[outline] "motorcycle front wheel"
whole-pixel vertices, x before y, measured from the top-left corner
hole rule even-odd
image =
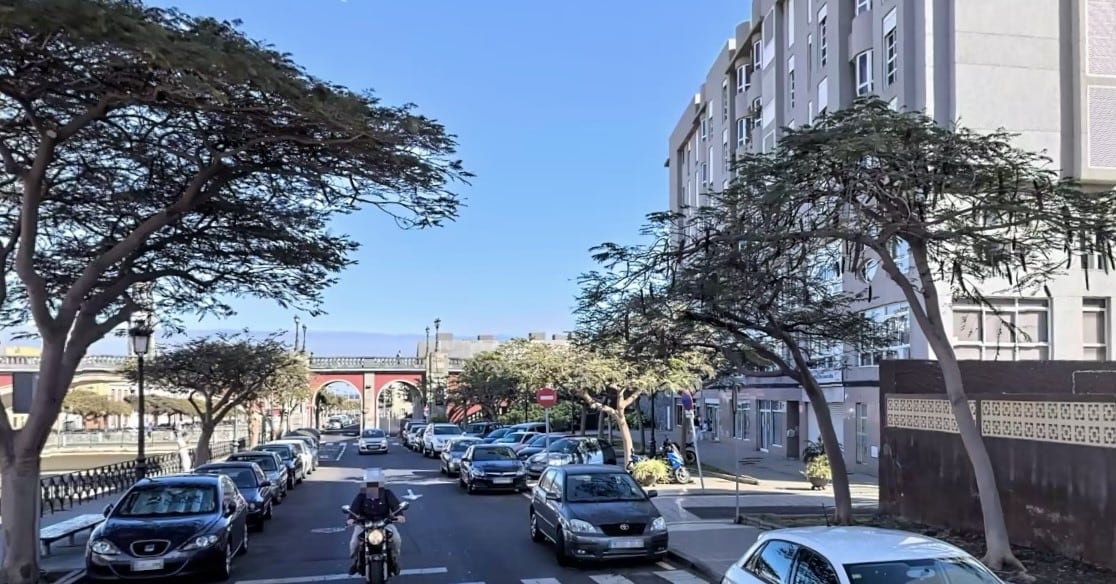
[[[383,560],[368,560],[366,564],[365,579],[367,584],[384,584],[388,581],[387,568],[387,563]]]

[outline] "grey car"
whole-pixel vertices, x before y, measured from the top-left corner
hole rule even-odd
[[[287,495],[289,482],[288,478],[289,470],[278,453],[265,451],[242,451],[231,454],[225,462],[252,462],[257,464],[264,472],[271,485],[275,504],[281,504]]]
[[[532,478],[537,478],[549,467],[558,465],[575,464],[594,464],[615,465],[617,461],[617,455],[612,445],[605,441],[591,437],[567,437],[551,444],[548,449],[531,456],[526,461],[528,475]]]
[[[461,460],[464,455],[470,446],[482,443],[482,439],[478,437],[463,437],[452,439],[441,453],[440,458],[440,470],[442,474],[450,476],[456,476],[460,470]]]

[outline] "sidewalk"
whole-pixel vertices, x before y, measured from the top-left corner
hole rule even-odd
[[[84,554],[90,531],[75,536],[75,545],[70,545],[67,539],[60,540],[51,545],[51,555],[40,555],[40,568],[48,574],[53,575],[63,575],[84,569]],[[102,514],[107,505],[116,501],[116,495],[110,495],[77,505],[68,509],[43,516],[40,521],[40,528],[59,523],[83,514]],[[6,549],[3,530],[0,530],[0,561],[3,561],[3,550]]]

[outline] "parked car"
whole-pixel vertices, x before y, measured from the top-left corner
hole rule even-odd
[[[558,564],[564,565],[580,560],[600,560],[616,558],[647,558],[655,561],[666,557],[669,539],[665,520],[650,499],[658,495],[654,490],[644,491],[630,475],[619,467],[600,465],[567,465],[547,468],[532,491],[529,513],[529,534],[535,542],[552,541]]]
[[[489,433],[501,427],[501,425],[495,422],[485,421],[480,421],[476,422],[471,422],[464,425],[463,430],[464,434],[475,437],[484,437]]]
[[[187,474],[138,480],[116,503],[105,509],[106,520],[93,530],[85,553],[85,578],[92,580],[150,579],[188,577],[227,580],[231,576],[233,557],[248,550],[247,505],[236,486],[227,476]]]
[[[513,450],[508,446],[492,444],[477,444],[469,447],[461,459],[459,473],[459,485],[466,489],[468,493],[472,494],[480,490],[490,490],[495,489],[521,491],[527,490],[527,478],[525,466],[516,456]]]
[[[504,427],[491,431],[481,440],[485,443],[493,443],[500,438],[509,433],[513,431],[510,427]]]
[[[226,462],[252,462],[257,464],[264,472],[272,487],[275,505],[281,504],[285,498],[288,490],[288,470],[278,453],[264,451],[243,451],[234,453],[226,458]]]
[[[405,434],[403,439],[404,445],[414,451],[418,451],[418,445],[421,444],[421,436],[427,424],[425,423],[417,423],[411,425]]]
[[[307,475],[303,457],[299,453],[299,451],[296,445],[280,443],[267,443],[256,447],[255,451],[272,452],[278,455],[288,470],[287,480],[288,482],[287,486],[288,490],[294,489],[298,484],[303,482]]]
[[[285,433],[279,441],[294,440],[302,442],[309,453],[309,472],[315,472],[320,464],[318,459],[319,449],[316,439],[308,435],[296,432]]]
[[[310,437],[313,441],[312,445],[316,448],[320,448],[321,436],[320,434],[310,429],[298,429],[284,433],[283,438],[292,437]]]
[[[518,444],[512,447],[516,450],[517,455],[521,460],[525,460],[531,456],[545,450],[549,445],[559,441],[567,437],[566,435],[553,433],[548,435],[544,433],[536,435],[526,442]]]
[[[450,437],[462,435],[463,432],[461,428],[454,424],[444,423],[434,423],[426,426],[423,431],[420,449],[424,456],[433,458],[437,456],[442,450],[445,444],[446,439]]]
[[[247,504],[249,525],[262,530],[266,521],[273,517],[274,496],[271,484],[260,466],[253,462],[222,462],[202,465],[195,468],[194,472],[198,474],[219,474],[228,476],[239,490]]]
[[[302,460],[305,471],[307,475],[311,474],[317,467],[317,459],[316,452],[312,450],[304,439],[292,438],[285,438],[270,442],[267,444],[288,444],[296,447],[296,451]]]
[[[801,527],[761,532],[758,539],[724,575],[722,582],[729,584],[766,584],[770,582],[816,582],[846,584],[934,583],[1004,584],[1001,580],[967,552],[940,540],[915,533],[866,527]]]
[[[447,443],[440,456],[441,461],[440,468],[441,473],[450,476],[457,475],[460,469],[461,460],[465,453],[471,446],[482,443],[480,438],[465,436],[460,437],[452,437]]]
[[[525,432],[542,433],[547,431],[547,425],[545,422],[539,421],[537,422],[528,422],[517,424],[510,426],[511,431],[516,432]]]
[[[609,442],[592,437],[567,437],[551,444],[549,448],[528,458],[526,464],[529,476],[533,478],[538,478],[547,467],[570,464],[592,464],[615,465],[617,461],[617,456],[614,448]]]
[[[358,454],[362,455],[372,453],[388,454],[388,439],[386,434],[383,430],[376,428],[370,428],[364,430],[358,441]]]

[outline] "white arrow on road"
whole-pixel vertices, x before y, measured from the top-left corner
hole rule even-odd
[[[412,489],[408,489],[407,494],[403,497],[411,501],[414,501],[423,496],[422,494],[415,494]]]

